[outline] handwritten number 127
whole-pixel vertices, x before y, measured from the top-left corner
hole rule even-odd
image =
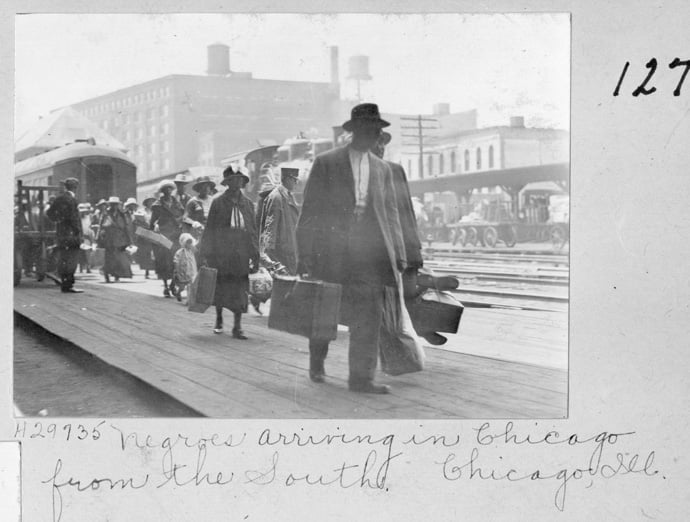
[[[641,94],[646,96],[654,93],[657,89],[652,86],[648,88],[647,86],[650,80],[657,70],[658,64],[656,58],[652,58],[645,66],[649,70],[645,79],[632,93],[635,98]],[[670,70],[683,65],[685,68],[682,73],[680,80],[673,93],[674,96],[680,96],[682,86],[690,68],[690,60],[681,61],[677,56],[669,65]],[[631,63],[627,61],[624,66],[618,82],[612,96],[618,96],[620,91],[621,86]]]

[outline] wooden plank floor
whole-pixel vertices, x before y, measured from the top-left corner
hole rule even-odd
[[[427,347],[427,368],[422,372],[396,377],[380,374],[379,380],[392,386],[393,392],[385,397],[351,393],[347,389],[347,332],[339,332],[337,341],[332,343],[326,363],[327,383],[319,386],[308,379],[308,348],[306,339],[267,329],[267,318],[249,314],[245,316],[243,326],[250,339],[246,341],[233,340],[229,333],[214,335],[211,331],[214,315],[211,309],[204,315],[190,313],[173,300],[100,285],[87,285],[85,294],[64,295],[53,285],[24,282],[14,291],[14,311],[114,366],[134,375],[206,416],[220,418],[560,418],[567,416],[567,374],[565,370],[458,353]],[[497,342],[488,331],[486,339],[479,339],[476,327],[467,338],[467,342]],[[545,349],[543,340],[534,337],[535,350]],[[226,311],[226,320],[231,321],[231,314]]]

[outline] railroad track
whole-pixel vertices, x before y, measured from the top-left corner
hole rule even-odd
[[[435,251],[431,257],[427,249],[425,257],[425,266],[438,274],[455,276],[459,281],[459,288],[452,293],[467,306],[485,307],[490,306],[536,310],[567,311],[569,298],[568,293],[569,276],[568,257],[561,254],[537,252],[478,252],[464,253],[455,251],[439,255]]]

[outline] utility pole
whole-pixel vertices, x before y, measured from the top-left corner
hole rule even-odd
[[[439,127],[433,126],[425,126],[424,123],[429,122],[438,123],[437,118],[426,118],[421,115],[417,116],[402,116],[400,119],[404,122],[414,122],[414,125],[401,125],[401,129],[405,132],[405,130],[417,130],[416,134],[402,134],[402,138],[413,138],[414,142],[403,143],[403,146],[417,146],[419,151],[419,167],[420,179],[424,179],[424,167],[423,163],[424,149],[424,140],[430,136],[423,131],[436,129]]]

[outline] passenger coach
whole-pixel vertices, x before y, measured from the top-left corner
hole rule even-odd
[[[28,158],[15,164],[15,181],[21,180],[24,186],[53,186],[70,177],[77,178],[80,183],[76,197],[78,201],[94,204],[101,199],[107,199],[111,196],[117,196],[121,198],[136,197],[136,166],[123,152],[110,147],[98,145],[92,140],[75,142],[39,155]]]

